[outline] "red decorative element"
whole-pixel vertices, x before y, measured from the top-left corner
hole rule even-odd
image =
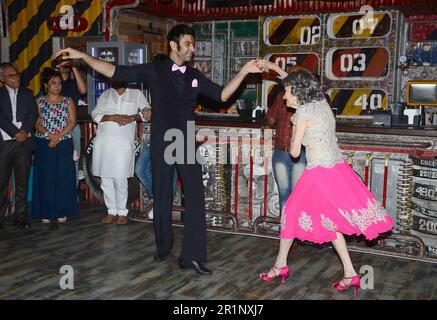
[[[234,185],[234,216],[237,217],[238,215],[238,186],[239,168],[239,146],[237,146],[237,150],[235,166]]]
[[[386,208],[387,193],[388,175],[388,156],[385,157],[384,175],[383,195],[382,204],[383,207]]]
[[[249,213],[249,221],[252,221],[252,214],[253,196],[253,158],[252,145],[251,147],[250,159],[249,168]]]
[[[436,40],[434,39],[430,39],[430,38],[433,33],[437,34],[437,22],[422,22],[420,23],[411,23],[410,32],[410,40],[413,41],[417,41]],[[437,21],[437,16],[436,19]]]
[[[358,12],[363,5],[367,4],[371,6],[376,10],[389,10],[398,9],[407,16],[421,14],[428,15],[437,14],[437,6],[429,6],[429,0],[373,0],[363,1],[359,0],[349,1],[316,0],[312,1],[292,0],[274,0],[272,5],[248,5],[240,7],[224,8],[207,8],[206,5],[207,0],[174,0],[168,3],[169,0],[149,0],[146,5],[140,6],[135,10],[156,16],[167,17],[178,20],[189,21],[195,21],[241,19],[256,19],[262,15],[279,15],[281,14],[292,15],[335,12]]]
[[[47,27],[50,31],[57,32],[67,31],[70,32],[80,32],[85,31],[88,27],[88,22],[85,18],[78,16],[73,16],[73,24],[72,28],[68,27],[67,29],[63,28],[61,28],[61,23],[60,23],[62,16],[51,16],[47,21]]]
[[[267,157],[265,157],[264,164],[265,171],[264,180],[264,197],[263,202],[264,210],[263,214],[265,218],[267,215],[267,204],[268,186],[268,176],[269,172],[268,167],[268,161]]]

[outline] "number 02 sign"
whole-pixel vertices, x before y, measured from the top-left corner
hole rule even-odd
[[[298,17],[277,17],[267,18],[264,24],[264,42],[268,45],[313,45],[319,43],[321,36],[321,25],[320,18],[316,16],[302,16]]]

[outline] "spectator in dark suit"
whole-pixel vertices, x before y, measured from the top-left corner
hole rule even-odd
[[[37,106],[32,91],[20,86],[20,75],[16,67],[10,63],[0,63],[0,80],[5,84],[0,89],[0,186],[0,227],[2,229],[8,205],[7,192],[12,172],[14,172],[15,190],[15,211],[13,217],[13,224],[18,227],[23,228],[30,228],[29,219],[26,212],[28,181],[32,152],[35,146],[34,139],[32,133],[35,122],[37,118]]]

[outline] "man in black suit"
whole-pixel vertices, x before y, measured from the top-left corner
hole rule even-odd
[[[15,184],[15,211],[13,217],[13,224],[20,228],[30,228],[29,219],[26,212],[28,181],[32,152],[35,143],[32,134],[33,128],[37,118],[37,106],[32,91],[20,86],[20,76],[16,67],[10,63],[0,63],[0,79],[4,85],[0,90],[0,198],[0,228],[2,228],[6,213],[8,201],[7,196],[8,185],[13,171]]]
[[[239,86],[248,73],[261,73],[256,60],[249,61],[242,69],[224,88],[212,82],[198,70],[183,64],[190,62],[195,50],[194,44],[194,30],[186,25],[178,25],[172,28],[167,36],[171,50],[169,58],[159,62],[130,66],[115,66],[107,62],[92,57],[82,52],[69,48],[58,51],[57,56],[63,54],[65,58],[81,59],[98,72],[115,80],[135,82],[144,82],[150,90],[152,111],[151,130],[151,154],[154,202],[153,206],[154,218],[154,226],[157,249],[155,260],[162,261],[169,256],[173,246],[172,214],[173,180],[175,165],[182,180],[185,198],[184,233],[181,256],[179,262],[181,268],[193,268],[196,273],[205,275],[213,273],[202,264],[207,259],[206,246],[206,224],[204,194],[202,179],[202,169],[199,163],[190,160],[193,154],[188,150],[182,154],[176,154],[177,163],[169,163],[165,156],[166,149],[172,143],[164,138],[165,134],[172,129],[183,133],[184,141],[184,146],[194,146],[194,137],[187,137],[187,123],[194,120],[194,108],[199,95],[218,101],[227,101]]]

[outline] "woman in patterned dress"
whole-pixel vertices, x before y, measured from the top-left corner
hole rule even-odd
[[[34,161],[34,179],[31,217],[35,219],[42,219],[43,223],[57,222],[63,223],[70,217],[78,212],[75,168],[73,158],[72,131],[76,124],[76,113],[74,104],[71,98],[61,96],[62,82],[62,77],[60,73],[51,69],[45,69],[42,74],[42,84],[45,95],[38,98],[39,117],[36,123],[36,142],[37,146]]]
[[[335,124],[335,119],[322,91],[320,82],[308,71],[304,70],[287,75],[283,81],[287,106],[296,109],[296,113],[292,118],[294,132],[294,139],[291,143],[291,153],[294,158],[300,155],[302,145],[306,146],[307,167],[297,183],[286,203],[282,216],[280,238],[280,249],[275,263],[269,271],[260,275],[261,279],[268,281],[282,277],[283,283],[289,275],[289,269],[287,265],[287,257],[292,244],[295,238],[316,243],[332,242],[333,246],[339,255],[344,271],[344,277],[339,283],[334,283],[333,287],[340,291],[353,287],[356,294],[360,285],[360,276],[356,273],[350,258],[343,235],[358,235],[362,234],[369,240],[376,238],[380,234],[391,230],[393,226],[393,221],[358,176],[344,160],[337,142]],[[259,62],[265,64],[264,69],[277,69],[277,65],[267,62]]]

